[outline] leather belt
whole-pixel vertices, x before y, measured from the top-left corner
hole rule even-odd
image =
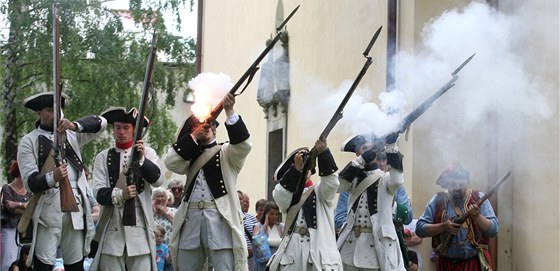
[[[302,236],[308,236],[308,237],[310,236],[309,231],[307,227],[301,227],[295,226],[292,232],[292,233],[296,233],[301,235]]]
[[[357,239],[361,234],[362,233],[372,233],[372,227],[367,227],[353,226],[352,230],[354,233],[354,235]]]
[[[202,201],[194,202],[189,202],[188,209],[216,209],[217,207],[215,202],[213,201],[209,202],[200,200]]]

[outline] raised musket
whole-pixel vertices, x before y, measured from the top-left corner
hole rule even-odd
[[[61,105],[62,99],[62,85],[60,77],[60,28],[59,5],[58,0],[53,6],[53,89],[54,93],[53,102],[53,143],[55,163],[56,167],[66,163],[65,158],[65,151],[67,144],[66,131],[62,132],[57,132],[59,123],[62,117]],[[77,212],[79,211],[76,199],[68,177],[66,177],[59,181],[60,200],[62,212]]]
[[[150,53],[147,64],[140,103],[138,109],[138,114],[136,118],[135,128],[133,138],[134,143],[142,139],[149,126],[144,130],[144,117],[146,113],[146,108],[152,87],[152,79],[157,53],[157,43],[158,37],[155,32],[153,35]],[[135,185],[138,187],[139,160],[138,153],[135,145],[131,152],[127,170],[124,174],[126,178],[127,185]],[[123,208],[123,213],[122,220],[124,226],[136,226],[136,221],[135,198],[132,198],[125,201]]]
[[[455,82],[459,79],[458,74],[472,59],[476,53],[469,57],[451,73],[452,77],[449,81],[417,107],[404,118],[401,122],[398,129],[397,133],[402,133],[408,131],[412,123],[430,108],[433,104],[433,102],[439,98],[451,88],[455,86]]]
[[[255,74],[259,70],[259,65],[263,58],[272,50],[274,46],[280,39],[283,33],[281,31],[282,29],[296,12],[300,6],[299,4],[288,16],[276,29],[276,36],[270,41],[266,47],[246,71],[234,85],[228,93],[235,95],[239,95],[243,93],[249,84],[252,80]],[[223,109],[223,99],[211,110],[210,116],[206,119],[198,119],[196,116],[192,115],[185,121],[178,134],[177,139],[181,138],[184,135],[189,133],[191,128],[199,123],[207,122],[211,122],[212,120],[216,120],[219,115]],[[239,94],[235,94],[241,87],[245,81],[247,81],[245,85]]]
[[[367,59],[362,68],[354,81],[326,126],[319,136],[320,141],[325,141],[334,127],[343,116],[343,110],[363,77],[372,63],[372,57],[368,55],[372,47],[380,34],[382,27],[381,25],[375,33],[362,55]],[[291,205],[296,204],[299,199],[299,196],[303,191],[307,171],[315,168],[318,153],[314,146],[305,157],[304,160],[304,165],[302,171],[304,173],[299,181],[295,195],[293,198]]]

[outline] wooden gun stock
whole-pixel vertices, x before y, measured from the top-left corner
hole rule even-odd
[[[511,170],[510,170],[490,188],[487,192],[476,204],[480,208],[484,202],[491,196],[496,192],[500,185],[504,183],[511,175]],[[439,256],[445,256],[452,241],[456,234],[448,233],[445,237],[444,241],[439,244],[435,251]],[[468,212],[463,214],[453,222],[461,225],[466,222],[470,216]]]
[[[73,190],[67,177],[60,181],[59,184],[60,198],[61,204],[61,208],[62,212],[78,212],[79,210],[73,191]]]

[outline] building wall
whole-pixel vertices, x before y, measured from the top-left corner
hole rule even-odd
[[[516,80],[517,75],[483,83],[484,90],[477,89],[481,76],[507,67],[497,66],[493,55],[484,55],[485,49],[475,47],[481,43],[468,36],[456,39],[456,48],[465,49],[457,57],[441,56],[441,65],[423,67],[428,75],[416,72],[417,67],[422,67],[426,48],[424,27],[442,15],[468,6],[472,1],[399,1],[397,38],[398,42],[397,87],[405,92],[410,110],[450,79],[449,73],[470,54],[477,52],[476,58],[461,71],[457,85],[436,102],[433,107],[414,123],[407,140],[402,136],[399,147],[405,156],[405,186],[412,200],[415,217],[420,216],[427,202],[441,188],[434,184],[440,172],[452,161],[459,160],[471,173],[472,187],[484,191],[508,170],[512,170],[512,178],[500,188],[494,203],[501,225],[498,238],[497,259],[498,270],[555,270],[559,265],[560,242],[559,215],[559,128],[558,3],[546,0],[526,1],[493,1],[505,18],[517,17],[521,23],[510,34],[516,38],[504,46],[529,79],[531,90],[546,103],[542,107],[531,100],[528,109],[521,103],[517,113],[511,110],[508,93],[500,83]],[[330,1],[284,1],[284,17],[300,3],[300,9],[287,25],[290,40],[291,98],[288,110],[287,152],[301,146],[312,146],[338,105],[328,97],[337,96],[343,82],[354,80],[365,61],[362,53],[376,29],[383,24],[384,30],[370,53],[374,61],[355,95],[367,90],[372,94],[369,101],[379,103],[378,94],[385,90],[387,4],[383,1]],[[231,76],[233,83],[237,80],[265,47],[265,41],[274,34],[277,1],[204,1],[202,72],[223,72]],[[256,100],[258,73],[248,89],[237,98],[236,110],[245,120],[252,136],[253,148],[239,177],[238,188],[250,194],[251,204],[266,195],[266,119]],[[342,142],[352,134],[352,116],[345,115],[327,139],[339,167],[343,167],[354,155],[338,151]],[[486,91],[488,97],[504,96],[493,101],[493,109],[481,113],[482,120],[472,127],[467,122],[470,108],[488,102],[484,99],[474,100],[469,95],[478,91]],[[422,243],[422,257],[427,270],[436,270],[429,262],[430,238]],[[219,141],[228,140],[222,125],[218,130]],[[453,25],[458,32],[462,25]]]

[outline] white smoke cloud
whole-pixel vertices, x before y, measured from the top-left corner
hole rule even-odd
[[[399,62],[403,67],[413,62],[414,90],[409,89],[406,96],[415,100],[414,104],[418,104],[450,79],[450,73],[471,54],[476,53],[476,57],[458,74],[459,78],[455,86],[438,101],[434,105],[429,116],[431,129],[435,122],[435,127],[447,125],[446,129],[432,129],[433,141],[447,161],[465,154],[454,153],[457,149],[457,140],[452,140],[460,135],[471,134],[490,122],[491,115],[501,122],[501,144],[513,144],[516,140],[522,121],[537,121],[552,117],[556,110],[556,104],[547,97],[551,84],[535,75],[525,66],[521,44],[526,38],[522,20],[514,14],[505,14],[496,10],[484,3],[475,1],[463,8],[449,10],[429,22],[424,28],[421,35],[425,50],[412,56],[406,52],[399,52]]]
[[[343,109],[343,117],[337,124],[336,129],[342,130],[349,135],[372,133],[379,136],[385,135],[395,130],[398,126],[403,117],[402,113],[407,104],[407,102],[403,92],[396,90],[389,92],[383,92],[377,97],[373,96],[374,91],[367,87],[357,87],[352,95]],[[325,127],[330,119],[334,114],[351,87],[353,81],[345,80],[337,88],[315,81],[308,84],[310,88],[308,92],[311,97],[304,98],[295,100],[294,106],[300,109],[312,110],[314,114],[306,114],[298,115],[299,121],[303,126],[314,127]],[[319,132],[315,135],[308,133],[309,139],[318,138]],[[314,104],[309,104],[310,99],[321,102]],[[323,98],[320,93],[333,93]],[[379,100],[381,105],[375,104],[374,100]],[[321,95],[320,101],[316,98]]]
[[[193,94],[195,97],[195,103],[191,106],[191,110],[196,117],[202,120],[206,119],[209,115],[212,109],[218,105],[231,89],[233,85],[229,76],[223,73],[216,74],[212,73],[202,73],[193,78],[189,83],[189,87],[194,91]]]
[[[514,142],[522,121],[528,119],[536,121],[552,117],[556,110],[556,105],[546,94],[552,84],[529,72],[525,65],[519,44],[525,40],[522,21],[514,14],[504,14],[483,3],[474,1],[465,7],[445,11],[442,15],[428,22],[421,33],[423,48],[415,48],[415,52],[400,51],[397,55],[397,69],[399,73],[396,77],[398,90],[380,93],[376,98],[372,93],[377,93],[362,81],[344,109],[344,116],[335,128],[347,134],[372,133],[383,135],[395,129],[404,116],[439,89],[452,78],[451,73],[472,54],[477,54],[460,72],[454,86],[438,100],[411,126],[427,130],[431,134],[433,149],[441,151],[444,160],[452,161],[464,155],[457,150],[458,136],[470,135],[480,130],[481,124],[487,123],[489,115],[498,116],[500,123],[507,123],[500,133],[509,135],[506,143]],[[310,87],[306,93],[310,96],[292,99],[297,112],[311,110],[313,114],[298,114],[298,125],[305,127],[324,127],[350,87],[352,81],[348,80],[337,87],[306,77],[303,84]],[[306,134],[307,140],[318,138],[318,134]],[[308,101],[318,101],[312,105]]]

